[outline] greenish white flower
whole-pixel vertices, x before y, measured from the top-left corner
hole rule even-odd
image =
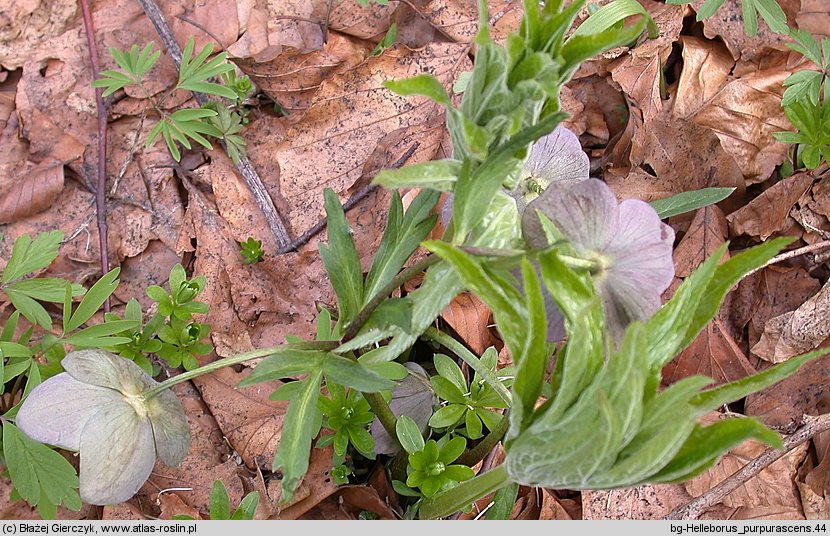
[[[86,503],[98,505],[115,504],[128,500],[135,494],[149,477],[157,455],[166,466],[177,467],[187,454],[190,440],[190,430],[181,402],[167,389],[146,401],[141,394],[159,384],[133,362],[102,350],[90,349],[69,353],[62,362],[65,372],[48,379],[35,388],[24,401],[16,417],[16,424],[26,435],[38,441],[80,453],[80,496]]]

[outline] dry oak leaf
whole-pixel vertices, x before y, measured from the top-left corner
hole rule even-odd
[[[408,2],[412,8],[442,34],[453,41],[461,43],[471,43],[478,32],[478,13],[476,3],[469,0],[420,0],[415,2]],[[489,29],[491,37],[498,43],[503,43],[507,35],[519,27],[523,13],[521,2],[517,2],[509,0],[488,0],[488,10],[490,24]]]
[[[735,62],[721,41],[713,40],[706,40],[696,37],[684,35],[680,37],[682,48],[683,67],[678,82],[676,97],[673,112],[675,116],[684,119],[693,115],[719,92],[727,82]]]
[[[806,364],[794,374],[775,384],[761,391],[748,396],[745,403],[745,414],[758,417],[767,425],[789,433],[793,432],[801,423],[804,414],[817,415],[825,412],[830,400],[830,389],[827,384],[827,379],[830,375],[830,356],[823,356]]]
[[[741,0],[726,0],[716,13],[703,21],[703,33],[707,38],[712,39],[719,37],[723,40],[735,60],[749,60],[767,53],[771,49],[786,50],[785,44],[789,41],[788,37],[771,31],[759,16],[758,33],[752,37],[747,36],[743,24]],[[789,16],[790,20],[794,19],[795,13],[792,2],[778,2]],[[695,0],[691,4],[696,13],[705,0]]]
[[[830,518],[830,503],[828,495],[830,488],[830,433],[823,432],[813,437],[814,455],[808,455],[799,470],[796,482],[805,516],[808,520],[826,519]],[[828,408],[822,408],[822,413],[826,412]]]
[[[763,359],[773,363],[780,363],[794,356],[811,350],[820,346],[830,335],[830,283],[826,283],[820,291],[796,309],[772,318],[767,321],[764,331],[758,343],[751,348],[752,352]]]
[[[645,485],[632,488],[603,491],[582,491],[582,503],[583,519],[590,520],[645,520],[660,519],[675,508],[688,502],[691,498],[681,484],[664,484],[660,485]]]
[[[791,210],[813,183],[813,177],[807,173],[799,173],[784,179],[767,189],[745,206],[727,216],[733,236],[745,234],[765,240],[779,231],[784,227]]]
[[[779,519],[805,519],[800,512],[800,502],[794,490],[794,482],[798,468],[804,459],[809,445],[804,443],[786,453],[783,457],[764,469],[760,473],[737,488],[722,500],[723,505],[731,510],[728,519],[748,519],[775,516]],[[728,452],[717,464],[683,485],[692,496],[699,496],[724,480],[755,458],[767,450],[766,446],[754,441],[750,441],[742,444]],[[702,422],[710,423],[720,419],[730,417],[714,413],[703,417]]]
[[[692,118],[693,122],[714,132],[728,154],[732,155],[742,170],[748,184],[758,183],[768,179],[778,165],[783,162],[790,147],[774,139],[772,133],[792,128],[781,107],[782,83],[792,73],[779,69],[763,71],[758,71],[728,82],[706,103],[702,105]]]
[[[330,2],[331,10],[328,14],[328,29],[362,39],[373,40],[380,40],[389,28],[392,15],[397,8],[400,2],[396,0],[389,1],[386,6],[371,1],[366,7],[347,0],[338,0]],[[327,0],[315,0],[316,13],[320,11],[320,7],[327,9]]]
[[[667,103],[663,110],[646,126],[633,112],[629,118],[629,124],[640,125],[634,128],[630,139],[629,166],[622,162],[614,166],[624,168],[613,173],[606,179],[620,198],[637,198],[648,201],[659,199],[678,193],[708,187],[733,187],[737,189],[733,196],[738,197],[742,194],[745,184],[743,174],[732,156],[724,149],[715,133],[690,121],[679,120],[671,114],[672,103]],[[621,136],[616,143],[625,143],[626,136]],[[618,158],[624,158],[625,150],[618,152]],[[613,152],[618,149],[608,148]]]
[[[688,229],[673,253],[675,265],[675,276],[687,278],[696,268],[722,245],[728,237],[728,227],[726,218],[721,210],[716,206],[711,205],[697,210]]]
[[[0,224],[12,223],[48,209],[61,193],[64,185],[64,172],[62,163],[48,162],[39,165],[33,169],[6,192],[0,194]]]
[[[469,63],[466,54],[467,46],[454,44],[434,44],[414,52],[396,44],[379,57],[372,57],[351,71],[331,77],[324,83],[313,104],[300,121],[291,128],[284,141],[270,151],[267,146],[259,148],[259,153],[267,152],[280,163],[280,192],[289,205],[287,219],[298,234],[315,224],[322,210],[322,189],[328,187],[343,193],[361,176],[364,163],[380,140],[390,132],[405,126],[419,131],[426,124],[431,126],[433,116],[441,112],[436,104],[423,98],[406,98],[395,95],[383,86],[384,80],[405,78],[429,71],[447,86]],[[440,141],[440,136],[421,144],[410,159],[409,163],[431,159]]]
[[[321,23],[325,15],[325,0],[267,0],[257,2],[247,14],[247,18],[243,26],[245,30],[242,36],[227,48],[228,54],[234,57],[247,58],[251,57],[258,63],[270,61],[282,53],[283,47],[289,47],[302,52],[309,52],[321,48],[325,40]]]
[[[683,18],[687,10],[687,6],[665,4],[647,0],[641,0],[659,29],[659,36],[655,39],[650,39],[630,50],[607,66],[615,83],[616,81],[631,99],[643,112],[643,121],[648,122],[657,115],[664,105],[661,93],[661,82],[663,78],[663,67],[672,51],[673,44],[677,39],[683,26]]]
[[[830,36],[830,1],[826,0],[802,0],[799,11],[796,16],[796,22],[799,29],[807,31],[818,36]]]
[[[493,343],[488,326],[490,315],[490,311],[484,303],[474,295],[464,291],[456,297],[443,312],[441,316],[466,343],[476,355],[481,355]]]
[[[818,280],[810,276],[806,270],[800,267],[782,268],[778,266],[771,266],[763,270],[756,293],[759,299],[748,325],[748,340],[751,347],[758,343],[768,321],[774,317],[795,310],[820,290],[821,285]]]

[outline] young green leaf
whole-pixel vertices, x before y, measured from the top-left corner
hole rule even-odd
[[[655,200],[650,203],[662,220],[663,219],[696,210],[703,207],[717,203],[728,197],[736,188],[704,188],[698,190],[682,192],[663,199]]]
[[[63,326],[65,335],[74,330],[87,321],[95,314],[107,298],[112,295],[119,283],[120,268],[115,268],[98,280],[89,290],[84,297],[71,317],[67,318],[68,311],[64,311],[64,322]]]
[[[410,454],[418,452],[424,449],[425,443],[419,427],[411,417],[402,414],[396,421],[396,434],[405,451]]]
[[[39,234],[33,241],[28,234],[22,235],[15,240],[11,257],[3,271],[1,282],[5,285],[35,271],[48,267],[57,256],[57,252],[64,235],[60,230]]]
[[[188,41],[182,53],[180,72],[177,88],[214,95],[221,96],[232,100],[236,99],[236,92],[232,89],[222,85],[205,81],[211,78],[233,70],[233,66],[225,62],[227,54],[223,52],[211,59],[207,60],[213,49],[213,45],[209,42],[196,56],[191,59],[195,46],[192,36]]]
[[[229,520],[231,515],[230,510],[230,503],[228,494],[223,484],[220,480],[216,480],[212,487],[210,497],[210,520]]]
[[[321,415],[318,408],[318,400],[320,393],[320,385],[322,378],[322,369],[313,370],[302,382],[303,387],[298,396],[289,404],[281,433],[281,438],[272,465],[273,471],[281,471],[283,477],[280,483],[282,491],[282,497],[281,502],[286,503],[290,501],[297,487],[307,471],[308,467],[312,439],[316,436],[319,430],[321,419]]]
[[[328,275],[337,298],[339,310],[339,325],[343,326],[353,319],[363,304],[364,295],[362,270],[360,264],[360,260],[342,207],[334,191],[328,188],[324,192],[328,234],[328,244],[320,243],[319,250]]]
[[[37,506],[42,516],[48,520],[56,516],[56,506],[62,504],[75,512],[81,509],[81,501],[77,491],[79,481],[71,464],[62,456],[48,447],[29,438],[5,419],[2,424],[3,436],[3,452],[5,463],[14,486],[20,496],[33,506]]]

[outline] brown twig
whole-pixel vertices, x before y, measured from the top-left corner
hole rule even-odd
[[[107,111],[103,99],[103,88],[95,88],[95,94],[98,129],[98,154],[96,200],[97,223],[99,235],[100,260],[102,275],[109,272],[106,211],[106,169],[107,147]],[[88,0],[80,0],[94,79],[99,78],[100,66],[94,32],[94,28]],[[110,301],[108,296],[103,305],[104,312],[110,312]]]
[[[280,248],[277,253],[281,255],[295,250],[306,243],[323,229],[327,223],[327,218],[324,217],[299,237],[290,243]],[[357,192],[342,205],[344,212],[349,210],[375,190],[376,185],[369,184]],[[419,144],[417,142],[412,144],[402,156],[388,167],[390,169],[396,169],[402,167],[418,148]]]
[[[720,502],[724,497],[755,476],[797,446],[824,431],[830,430],[830,414],[823,414],[815,417],[807,415],[803,416],[803,425],[794,433],[786,437],[783,442],[783,448],[776,450],[770,449],[754,459],[722,482],[688,503],[675,509],[663,518],[667,520],[697,519],[704,510]]]
[[[257,172],[246,157],[241,157],[237,165],[239,171],[263,214],[270,229],[280,249],[291,243],[291,238],[283,221]],[[138,0],[153,25],[178,68],[180,68],[182,51],[175,39],[161,11],[154,0]],[[194,97],[199,104],[203,105],[209,102],[207,96],[201,93],[194,93]]]
[[[819,242],[779,254],[772,258],[763,265],[747,273],[744,277],[748,276],[769,266],[798,256],[828,248],[830,248],[830,240],[825,240],[820,242]]]

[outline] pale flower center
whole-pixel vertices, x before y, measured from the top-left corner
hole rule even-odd
[[[144,399],[141,395],[137,395],[125,394],[122,393],[123,398],[127,403],[131,405],[138,415],[143,418],[148,416],[148,410]]]

